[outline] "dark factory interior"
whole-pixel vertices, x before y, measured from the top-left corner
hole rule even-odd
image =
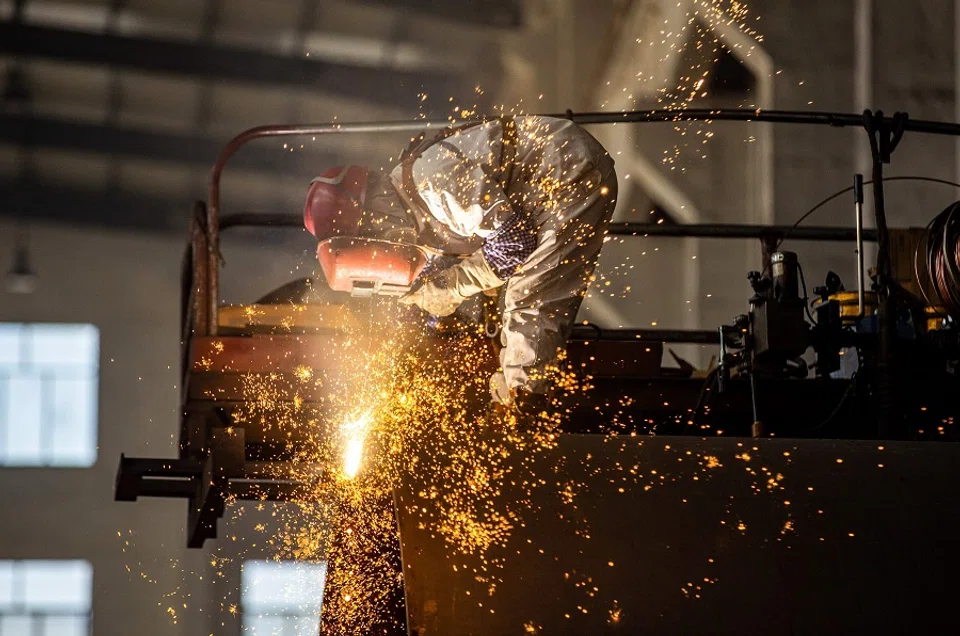
[[[953,602],[960,452],[960,0],[269,0],[0,0],[0,583],[0,636],[453,634],[946,634],[960,631]]]

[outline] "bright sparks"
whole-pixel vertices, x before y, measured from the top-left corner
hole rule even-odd
[[[365,441],[373,420],[373,409],[370,408],[357,417],[344,423],[341,427],[344,438],[343,463],[342,469],[345,476],[349,479],[353,479],[358,473],[361,466]]]

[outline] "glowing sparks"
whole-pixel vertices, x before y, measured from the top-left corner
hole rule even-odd
[[[576,481],[542,479],[565,414],[544,412],[534,431],[517,432],[516,417],[494,421],[477,409],[478,397],[488,395],[486,368],[496,365],[485,342],[462,332],[451,334],[440,343],[410,332],[400,316],[386,312],[350,329],[326,355],[335,360],[338,375],[302,365],[285,374],[252,374],[242,379],[246,400],[233,416],[236,430],[263,436],[265,442],[291,446],[296,459],[281,477],[308,484],[295,503],[310,522],[302,529],[286,526],[282,536],[270,539],[288,558],[325,560],[329,565],[323,620],[338,625],[337,633],[369,633],[377,616],[390,613],[391,595],[402,579],[392,495],[401,483],[416,486],[407,500],[397,502],[397,515],[416,515],[419,526],[445,542],[452,567],[472,568],[456,557],[467,554],[481,564],[471,571],[478,585],[471,598],[494,596],[505,566],[506,548],[528,521],[534,489],[549,488],[564,506],[564,514],[583,516],[579,507],[591,493]],[[714,136],[709,123],[685,124],[682,111],[707,96],[722,45],[707,27],[712,24],[732,25],[748,36],[745,6],[735,0],[697,0],[690,5],[685,23],[665,34],[670,56],[682,57],[685,47],[696,47],[703,61],[680,73],[679,82],[652,96],[660,106],[676,114],[676,126],[687,145],[696,142],[698,155],[707,156],[699,148]],[[523,202],[546,210],[562,208],[584,188],[609,197],[612,188],[590,179],[575,186],[578,176],[559,166],[531,177],[530,191],[535,200]],[[671,477],[641,465],[625,465],[623,482],[613,485],[619,494],[664,486]],[[595,599],[589,610],[615,624],[622,620],[619,604],[600,601],[589,574],[577,573],[570,580],[586,601]],[[590,377],[575,373],[561,359],[548,380],[563,398],[591,390]],[[745,451],[738,458],[757,480],[756,490],[781,488],[782,475],[759,468]],[[539,150],[552,142],[552,132],[531,118],[519,127]],[[724,466],[719,456],[694,456],[700,480]],[[451,124],[477,116],[477,105],[452,105]],[[589,282],[598,295],[618,295],[608,279],[596,278]],[[609,430],[611,439],[635,427],[614,417]],[[502,488],[523,487],[527,500],[507,501]],[[673,168],[679,165],[679,146],[665,152],[664,162]],[[523,626],[526,633],[540,633],[542,627],[531,620]],[[468,175],[444,175],[463,188]],[[634,265],[625,263],[614,271],[631,275]],[[259,313],[252,307],[244,317],[255,324]],[[577,526],[576,535],[589,540],[589,528]],[[580,601],[576,614],[588,614],[587,602]],[[699,599],[700,586],[691,585],[690,594]],[[281,326],[288,331],[297,325],[285,320]],[[223,354],[223,343],[215,343],[215,354]],[[616,567],[605,558],[594,565]],[[743,521],[734,524],[741,533],[747,531]],[[620,407],[629,407],[631,398],[623,397]],[[793,530],[789,520],[783,531]]]
[[[371,407],[358,416],[342,425],[341,430],[344,436],[343,464],[342,469],[344,475],[349,479],[353,479],[359,472],[362,462],[365,441],[373,420],[373,410]]]

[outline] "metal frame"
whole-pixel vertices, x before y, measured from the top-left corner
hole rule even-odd
[[[890,154],[905,131],[960,136],[960,124],[908,119],[899,113],[894,117],[884,117],[882,113],[867,111],[861,115],[842,113],[736,109],[692,109],[685,111],[645,110],[614,113],[605,112],[552,114],[544,116],[565,118],[582,125],[601,124],[675,123],[682,121],[731,121],[799,124],[838,127],[863,127],[869,132],[877,160],[889,162]],[[384,122],[330,123],[307,125],[262,126],[248,129],[231,140],[218,157],[210,177],[206,230],[209,236],[207,293],[208,299],[207,333],[216,334],[219,285],[218,261],[219,256],[220,178],[229,160],[243,146],[253,140],[266,137],[312,136],[338,134],[357,134],[418,133],[425,130],[446,128],[452,124],[451,120],[420,120],[401,122]],[[885,244],[886,223],[883,214],[883,185],[881,168],[878,181],[875,169],[874,188],[878,221],[877,239],[881,244],[881,255]],[[878,134],[883,138],[878,142],[874,140]],[[694,229],[686,236],[696,236]]]
[[[187,497],[189,502],[188,546],[199,547],[205,539],[216,536],[216,520],[222,515],[227,498],[285,499],[303,485],[283,478],[283,472],[248,457],[248,431],[239,426],[232,430],[222,411],[243,398],[230,374],[275,371],[278,351],[290,351],[294,337],[298,343],[305,336],[278,336],[270,338],[223,336],[218,329],[219,294],[220,230],[240,225],[300,227],[300,218],[285,215],[244,214],[221,217],[220,178],[230,158],[247,142],[264,137],[320,135],[408,133],[450,126],[448,120],[255,127],[236,136],[220,153],[209,181],[209,207],[200,201],[195,206],[182,273],[181,341],[182,355],[180,460],[122,458],[117,476],[117,500],[134,500],[138,495]],[[868,112],[862,116],[831,113],[806,113],[782,111],[702,110],[681,112],[647,111],[553,115],[584,124],[605,124],[721,120],[863,127],[869,132],[878,162],[886,160],[905,130],[960,136],[960,125],[924,121],[910,122],[903,116],[888,118]],[[803,240],[857,241],[858,228],[772,227],[752,225],[645,225],[618,222],[609,229],[614,235],[760,239],[769,251],[771,244],[788,236]],[[645,347],[667,343],[719,344],[725,332],[651,330],[609,331],[577,328],[574,340],[618,341],[615,349],[626,360],[623,348],[630,342]],[[883,249],[887,231],[882,211],[882,169],[874,171],[875,198],[880,202],[877,231],[862,231],[863,240],[877,240]],[[230,365],[209,364],[212,350],[229,351]],[[614,375],[626,383],[637,379],[619,373]],[[324,350],[322,346],[299,348]],[[335,336],[308,336],[321,339]]]

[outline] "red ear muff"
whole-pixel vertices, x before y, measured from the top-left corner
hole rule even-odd
[[[369,176],[368,168],[362,166],[350,165],[333,168],[315,178],[308,189],[304,211],[304,224],[307,230],[321,240],[334,236],[343,235],[349,236],[356,235],[359,229]]]

